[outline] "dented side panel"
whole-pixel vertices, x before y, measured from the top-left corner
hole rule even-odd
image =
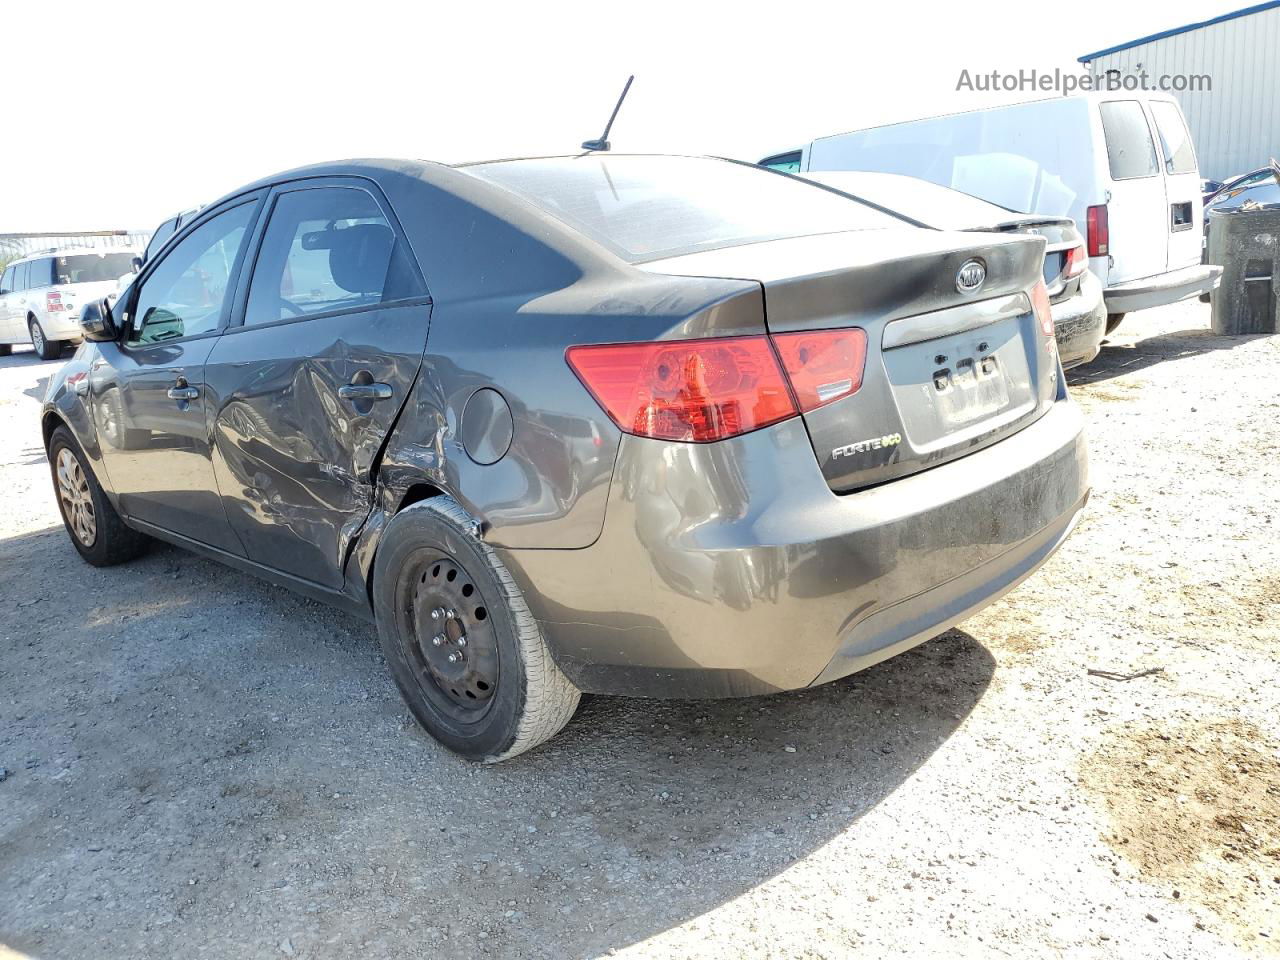
[[[344,561],[373,504],[376,463],[387,437],[416,380],[427,339],[432,305],[422,302],[284,324],[235,328],[219,339],[205,366],[206,400],[213,441],[215,474],[230,524],[249,559],[330,588],[341,588]],[[341,399],[338,389],[356,379],[390,385],[391,398],[374,401]]]
[[[607,298],[589,276],[559,291],[436,302],[423,372],[388,444],[378,476],[391,512],[417,483],[427,483],[453,496],[483,524],[486,540],[498,547],[575,550],[595,542],[603,525],[609,484],[622,433],[571,371],[564,357],[566,345],[764,333],[764,315],[760,285],[741,281],[650,277],[640,274],[629,283],[613,279]],[[464,423],[476,413],[468,406],[480,390],[499,394],[510,418],[510,444],[494,463],[466,449]]]

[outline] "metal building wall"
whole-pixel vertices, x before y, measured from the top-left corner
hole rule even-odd
[[[1092,75],[1099,76],[1114,68],[1127,75],[1144,70],[1148,75],[1207,74],[1213,79],[1211,91],[1171,91],[1180,102],[1192,134],[1202,177],[1219,179],[1258,168],[1274,156],[1280,159],[1280,8],[1272,8],[1110,53],[1089,62]]]

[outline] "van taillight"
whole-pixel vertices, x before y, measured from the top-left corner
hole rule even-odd
[[[61,294],[57,292],[46,292],[46,308],[47,312],[59,312],[63,311],[64,307],[61,301]]]
[[[1093,257],[1109,255],[1109,238],[1108,207],[1104,204],[1087,207],[1086,213],[1088,256]]]
[[[566,360],[587,389],[621,430],[641,436],[676,441],[712,442],[761,428],[797,414],[796,406],[767,336],[751,336],[700,340],[576,346],[566,352]]]

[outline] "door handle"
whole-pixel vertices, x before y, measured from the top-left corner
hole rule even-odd
[[[199,389],[195,387],[189,386],[185,380],[179,380],[175,386],[168,389],[167,396],[171,399],[177,401],[189,401],[197,399],[200,394]]]
[[[343,385],[338,390],[338,394],[341,399],[352,401],[369,401],[390,399],[393,394],[392,388],[389,384],[377,382],[360,384],[354,383]]]

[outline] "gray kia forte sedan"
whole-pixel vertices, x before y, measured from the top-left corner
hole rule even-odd
[[[73,545],[92,565],[132,559],[155,537],[189,548],[374,620],[393,676],[415,716],[442,744],[477,761],[509,758],[554,735],[572,716],[581,691],[655,697],[743,696],[800,688],[846,676],[937,634],[1018,584],[1062,544],[1089,494],[1083,425],[1062,378],[1043,272],[1043,237],[924,230],[881,209],[757,166],[699,157],[591,154],[462,165],[370,160],[326,164],[268,177],[202,209],[149,261],[120,298],[90,305],[81,316],[87,341],[51,382],[42,421],[57,496]]]

